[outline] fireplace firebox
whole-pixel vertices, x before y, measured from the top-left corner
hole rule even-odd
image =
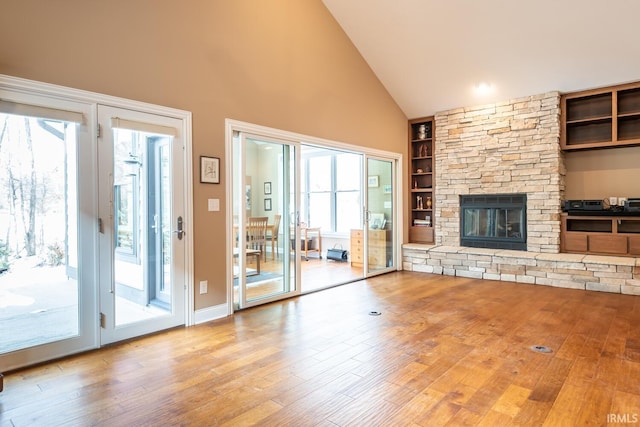
[[[460,242],[461,246],[498,249],[527,250],[526,235],[526,209],[527,201],[526,194],[494,194],[490,195],[460,195]]]

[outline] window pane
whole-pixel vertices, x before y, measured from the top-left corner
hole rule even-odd
[[[331,191],[331,156],[320,156],[318,157],[313,157],[309,158],[309,191],[313,192],[316,191]]]
[[[338,192],[336,195],[336,232],[349,233],[351,229],[358,229],[362,228],[361,213],[360,205],[361,206],[360,191],[355,191],[351,192]]]
[[[300,167],[300,191],[302,192],[306,192],[307,190],[307,166],[305,161],[302,161]],[[293,177],[295,171],[293,162],[291,162],[290,174],[292,174],[289,176]]]
[[[330,193],[311,193],[309,196],[309,227],[319,227],[325,230],[331,230],[331,212]]]
[[[360,190],[361,176],[361,156],[359,155],[347,153],[336,155],[336,178],[337,191]]]

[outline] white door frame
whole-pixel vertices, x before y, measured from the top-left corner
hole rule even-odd
[[[95,155],[97,140],[97,105],[99,104],[163,115],[176,118],[182,121],[181,131],[184,136],[184,170],[186,178],[184,191],[185,203],[184,224],[187,240],[185,244],[185,325],[193,325],[195,317],[194,307],[193,219],[192,144],[192,116],[190,112],[72,88],[20,78],[0,74],[0,90],[14,93],[19,97],[26,99],[44,97],[57,100],[62,106],[69,105],[66,109],[73,111],[72,103],[84,104],[83,110],[86,130],[94,154],[92,159],[88,160],[91,164],[94,176],[84,178],[90,182],[93,189],[92,194],[97,194],[97,159]],[[95,288],[89,301],[82,300],[82,310],[89,314],[96,321],[81,325],[91,336],[81,347],[69,349],[62,345],[56,345],[53,353],[42,356],[35,355],[28,360],[20,356],[19,352],[14,353],[17,358],[9,360],[7,365],[2,369],[12,369],[70,354],[99,347],[98,296],[98,280],[92,280]],[[94,216],[97,232],[97,201],[94,196],[91,205],[82,214]],[[97,266],[90,274],[97,279]],[[94,266],[98,263],[96,243]],[[97,241],[97,234],[90,239]]]
[[[283,275],[283,280],[294,280],[292,291],[289,281],[287,287],[289,291],[275,294],[251,301],[247,300],[246,292],[246,275],[239,275],[239,304],[241,309],[268,303],[300,294],[301,269],[300,271],[301,247],[295,244],[292,251],[285,251],[282,259],[294,259],[295,273],[293,278],[289,275]],[[240,132],[240,158],[246,160],[246,139],[265,141],[269,143],[286,145],[295,150],[295,164],[299,164],[300,152],[300,142],[293,140],[279,139],[261,134],[253,134],[246,132]],[[288,176],[288,182],[294,181],[294,199],[293,204],[288,205],[286,210],[281,215],[289,215],[294,207],[294,220],[289,216],[288,220],[282,221],[280,225],[294,222],[294,235],[289,237],[295,242],[300,234],[300,224],[298,220],[299,212],[299,202],[298,197],[299,191],[300,169],[296,166],[294,176]],[[244,245],[240,245],[240,254],[237,259],[239,271],[245,271],[244,263],[246,258]],[[244,225],[247,219],[245,210],[240,208],[239,222],[241,226],[239,230],[241,237],[244,233]],[[246,184],[245,178],[248,171],[243,169],[238,181],[241,188],[245,188]],[[235,243],[235,235],[230,241],[232,248],[228,254],[233,252],[233,247]],[[289,175],[285,165],[284,174]],[[282,230],[290,229],[286,224]],[[282,261],[286,265],[291,265],[286,261]],[[227,203],[233,207],[234,203]]]
[[[89,93],[93,98],[95,102],[94,120],[97,120],[97,104],[139,111],[145,113],[162,115],[182,120],[182,131],[184,145],[183,168],[186,179],[184,181],[184,223],[183,227],[185,232],[185,280],[185,326],[195,325],[194,278],[194,254],[193,199],[193,179],[192,144],[192,112],[162,106],[105,95]]]
[[[98,140],[99,176],[99,213],[102,224],[99,240],[100,298],[101,321],[100,340],[102,345],[111,343],[186,324],[186,296],[185,269],[183,264],[186,260],[186,246],[192,239],[191,234],[184,234],[179,240],[175,234],[177,218],[181,216],[184,224],[185,205],[186,201],[183,193],[188,175],[184,174],[184,148],[181,119],[160,114],[151,114],[142,111],[98,104],[98,118],[100,129],[100,135]],[[130,323],[116,324],[116,266],[115,248],[114,185],[114,146],[116,122],[129,122],[122,127],[146,132],[151,135],[171,135],[171,183],[170,211],[171,245],[171,278],[170,282],[172,297],[171,311],[159,316]],[[142,272],[147,270],[145,266],[150,259],[147,253],[147,207],[145,194],[142,193],[135,212],[146,218],[139,221],[141,227],[138,231]],[[145,175],[149,167],[145,146],[139,154],[143,158],[140,170],[146,172],[138,179],[142,188],[151,188]],[[134,283],[143,287],[156,286],[156,283],[147,283],[147,277],[141,277]]]
[[[398,174],[396,170],[398,166],[397,162],[392,158],[368,154],[365,154],[363,159],[364,165],[363,187],[364,191],[363,203],[364,211],[363,217],[364,239],[364,271],[365,277],[370,277],[402,269],[401,245],[394,245],[393,248],[393,266],[372,271],[369,262],[369,249],[370,244],[369,235],[369,226],[371,211],[369,200],[370,199],[368,182],[369,172],[369,161],[373,160],[381,162],[390,162],[392,170],[391,173],[393,179],[392,190],[393,203],[392,208],[392,228],[391,232],[397,243],[397,239],[400,238],[400,244],[402,243],[402,233],[395,229],[398,217],[402,215],[402,211],[398,209],[400,205],[396,205],[398,198],[396,193],[402,192],[398,188],[398,178]],[[402,224],[402,220],[398,223]],[[400,248],[400,256],[398,251]]]

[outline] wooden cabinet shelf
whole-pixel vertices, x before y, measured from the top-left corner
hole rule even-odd
[[[435,164],[434,154],[435,144],[435,124],[433,116],[409,121],[409,166],[410,170],[409,177],[409,208],[410,214],[409,241],[415,243],[434,243],[433,227],[435,220],[433,209],[435,202],[434,194],[435,180],[434,168]]]
[[[561,100],[561,149],[566,150],[578,150],[640,145],[640,83],[623,85],[562,95]]]
[[[578,120],[595,119],[612,116],[612,92],[608,91],[604,91],[603,93],[598,93],[586,92],[586,94],[582,96],[568,97],[566,101],[567,119],[570,122]]]
[[[640,87],[626,90],[622,90],[618,92],[618,116],[622,115],[633,114],[640,114]]]
[[[561,252],[626,256],[640,256],[640,215],[632,217],[628,216],[573,216],[563,212],[561,216]]]

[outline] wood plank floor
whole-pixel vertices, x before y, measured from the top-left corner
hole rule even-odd
[[[547,426],[574,425],[633,425],[640,416],[640,297],[405,272],[397,272],[236,313],[231,317],[189,328],[177,329],[5,375],[5,389],[0,395],[0,426],[106,425],[111,426],[154,425],[375,426],[506,425]],[[529,348],[534,345],[548,346],[552,353],[536,353]]]

